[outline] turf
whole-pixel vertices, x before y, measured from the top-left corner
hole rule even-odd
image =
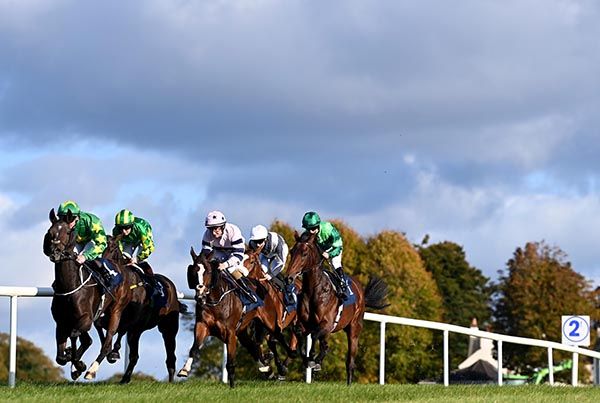
[[[130,401],[172,403],[194,401],[223,402],[344,402],[371,401],[467,402],[596,402],[600,401],[600,387],[542,386],[525,385],[521,386],[451,386],[446,388],[439,385],[354,385],[348,387],[340,383],[321,383],[307,384],[301,383],[239,382],[235,389],[219,383],[191,380],[174,384],[168,384],[149,381],[135,381],[128,385],[100,383],[54,384],[31,384],[20,382],[14,390],[4,386],[0,386],[0,401],[52,401],[71,402],[94,401]]]

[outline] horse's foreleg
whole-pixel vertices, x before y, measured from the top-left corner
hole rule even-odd
[[[247,332],[243,331],[238,334],[237,337],[243,347],[245,347],[255,361],[259,362],[260,365],[259,370],[262,372],[268,372],[268,365],[267,367],[267,371],[262,371],[261,368],[266,365],[263,360],[264,360],[260,346],[251,338]]]
[[[187,377],[191,371],[194,358],[196,358],[198,354],[200,349],[203,345],[204,340],[209,334],[207,326],[202,322],[196,322],[195,326],[194,335],[194,341],[189,353],[189,356],[184,365],[180,370],[177,375],[179,377]]]
[[[168,376],[169,382],[173,382],[175,373],[176,357],[175,353],[176,347],[176,337],[179,327],[179,312],[174,311],[170,313],[158,323],[158,328],[162,335],[166,354],[166,364],[168,372]]]
[[[138,361],[139,357],[139,340],[141,336],[141,331],[130,331],[128,334],[127,343],[129,347],[129,363],[125,372],[120,382],[121,384],[125,384],[130,382],[132,373],[134,368]]]
[[[355,367],[355,357],[358,350],[359,335],[360,335],[362,328],[362,323],[352,323],[345,329],[348,343],[348,348],[346,360],[347,386],[351,384],[353,380],[353,374]]]
[[[101,363],[111,350],[112,344],[112,339],[118,328],[121,316],[121,310],[114,310],[111,315],[107,329],[106,333],[106,337],[102,346],[99,354],[96,359],[92,364],[86,374],[85,377],[86,380],[91,380],[95,378],[98,370]]]
[[[277,348],[277,343],[273,337],[269,337],[267,340],[267,343],[271,352],[273,353],[274,360],[276,365],[280,380],[284,379],[288,372],[287,367],[281,360],[278,353]]]
[[[226,367],[228,374],[229,384],[232,389],[235,385],[235,363],[237,344],[237,338],[234,332],[230,332],[232,333],[227,339],[227,360]]]
[[[309,367],[316,371],[320,371],[322,362],[329,350],[328,342],[327,340],[330,334],[325,328],[327,325],[327,323],[322,321],[320,329],[312,334],[313,342],[313,348],[317,347],[316,346],[316,342],[319,341],[319,353],[313,362],[309,362]]]
[[[62,366],[69,362],[70,358],[66,352],[66,346],[68,338],[68,333],[61,327],[57,325],[55,334],[57,349],[56,362]]]
[[[71,337],[71,376],[72,380],[77,380],[86,369],[85,363],[80,360],[82,356],[92,343],[92,340],[87,331],[82,331],[78,337]],[[77,340],[78,338],[81,346],[77,347]]]
[[[104,343],[105,337],[104,331],[98,320],[94,322],[93,325],[96,330],[99,337],[100,343],[102,345]]]
[[[113,345],[112,350],[107,356],[107,361],[110,363],[114,363],[118,360],[120,359],[120,355],[121,343],[123,336],[127,333],[124,331],[119,331],[117,334],[117,338],[114,344]]]

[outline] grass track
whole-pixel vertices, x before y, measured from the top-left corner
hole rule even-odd
[[[340,383],[317,383],[310,385],[302,383],[242,382],[233,390],[222,384],[191,380],[176,384],[169,384],[146,381],[135,381],[129,385],[108,384],[100,382],[93,384],[57,384],[49,385],[20,383],[13,390],[5,386],[0,386],[0,401],[58,401],[62,402],[103,401],[130,401],[170,403],[196,401],[221,402],[311,402],[401,401],[440,402],[576,402],[600,402],[600,388],[560,386],[451,386],[447,388],[437,385],[355,385],[348,387]]]

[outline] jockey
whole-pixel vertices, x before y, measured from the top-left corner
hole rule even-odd
[[[139,217],[135,217],[131,211],[123,208],[115,217],[115,225],[112,231],[113,236],[123,235],[119,243],[119,247],[125,256],[130,258],[128,265],[133,265],[141,268],[148,277],[153,286],[156,286],[153,270],[146,260],[155,248],[151,225],[144,219]]]
[[[239,228],[235,225],[227,222],[223,213],[219,211],[210,211],[205,218],[205,224],[206,230],[203,236],[202,243],[202,253],[208,254],[213,252],[212,259],[218,262],[218,269],[222,271],[227,270],[232,276],[247,295],[253,295],[243,280],[249,273],[247,269],[243,266],[243,262],[245,249],[245,241]]]
[[[82,264],[86,262],[95,263],[86,266],[100,274],[108,286],[112,281],[112,277],[108,270],[97,260],[102,254],[107,245],[107,241],[105,231],[99,218],[93,214],[81,211],[78,205],[73,201],[69,200],[62,203],[58,209],[58,216],[65,221],[70,211],[72,219],[68,224],[70,228],[75,232],[75,251],[78,255],[75,259],[77,263]]]
[[[251,235],[249,242],[249,247],[254,251],[260,250],[260,260],[263,272],[268,280],[272,280],[284,293],[287,304],[293,304],[295,300],[293,293],[286,285],[285,278],[282,271],[286,261],[289,249],[283,237],[275,232],[269,232],[265,226],[258,225],[252,228]]]
[[[304,214],[302,221],[302,227],[312,234],[316,234],[316,242],[324,258],[328,260],[330,264],[335,270],[338,277],[338,297],[344,301],[348,299],[348,291],[347,286],[344,280],[344,273],[342,265],[342,254],[343,244],[341,236],[339,232],[330,222],[322,221],[316,212],[310,211]]]

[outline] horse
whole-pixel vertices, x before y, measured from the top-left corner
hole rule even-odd
[[[64,218],[57,218],[53,208],[49,214],[51,225],[44,238],[43,251],[55,265],[55,279],[53,286],[55,293],[52,300],[51,311],[56,324],[56,339],[57,349],[56,362],[61,365],[72,362],[71,379],[76,380],[88,368],[81,360],[82,356],[92,344],[92,340],[88,333],[93,324],[101,335],[98,325],[94,323],[101,315],[105,316],[107,324],[107,334],[102,342],[102,346],[99,354],[86,374],[86,379],[94,379],[101,362],[111,350],[112,338],[118,327],[122,312],[131,298],[128,281],[124,281],[112,291],[103,294],[92,270],[86,264],[80,265],[76,261],[77,254],[74,250],[75,244],[75,233],[68,224],[74,219],[70,212]],[[72,342],[69,350],[66,346],[68,338]],[[77,348],[77,339],[81,344]]]
[[[298,309],[298,317],[299,325],[297,329],[299,340],[299,352],[303,340],[307,335],[312,335],[313,345],[307,357],[303,356],[304,366],[319,372],[323,360],[329,349],[327,340],[330,334],[344,330],[347,336],[348,349],[346,357],[346,375],[347,386],[352,383],[359,338],[363,325],[363,318],[366,307],[379,310],[389,305],[384,303],[387,293],[387,285],[379,278],[371,277],[365,289],[353,278],[350,287],[350,291],[355,297],[354,303],[344,306],[339,300],[330,277],[325,272],[322,266],[324,260],[315,240],[316,235],[306,231],[301,237],[295,232],[296,243],[290,252],[290,262],[287,269],[288,281],[297,279],[302,274],[302,288],[301,299]],[[319,343],[319,355],[314,359],[312,354],[318,339]]]
[[[122,314],[118,329],[118,336],[112,351],[107,355],[107,360],[112,363],[119,359],[119,351],[121,347],[121,339],[126,333],[129,350],[129,362],[120,382],[122,384],[129,383],[134,369],[139,359],[139,342],[142,332],[157,327],[162,336],[166,354],[166,364],[169,382],[173,382],[174,378],[176,361],[175,351],[176,347],[176,337],[179,327],[179,314],[187,312],[187,307],[178,301],[176,285],[164,275],[155,274],[156,278],[162,285],[167,298],[165,307],[154,307],[151,293],[146,290],[143,271],[127,265],[128,261],[123,256],[118,244],[118,238],[113,238],[109,236],[107,246],[103,254],[104,258],[112,259],[122,268],[121,272],[130,285],[132,297]],[[102,328],[106,329],[109,325],[108,321],[101,318],[98,322]]]
[[[258,308],[257,316],[255,320],[255,330],[260,356],[264,357],[260,348],[260,344],[262,340],[262,327],[270,333],[267,341],[269,348],[273,355],[278,372],[280,380],[284,379],[287,372],[287,367],[289,360],[297,355],[296,347],[297,343],[296,333],[292,332],[289,345],[285,340],[283,332],[286,328],[295,326],[296,320],[296,309],[288,313],[283,298],[282,292],[277,289],[267,278],[263,272],[260,260],[260,250],[253,250],[249,249],[245,252],[247,257],[244,263],[249,272],[248,278],[253,279],[261,283],[267,291],[263,298],[264,305]],[[275,341],[279,341],[281,345],[286,349],[287,356],[285,361],[281,361],[278,354]],[[268,367],[262,366],[258,370],[266,372]],[[267,360],[263,358],[261,363],[265,363]]]
[[[209,336],[215,336],[226,344],[227,352],[226,368],[228,372],[229,384],[232,389],[235,385],[235,363],[237,344],[238,339],[255,360],[260,362],[264,359],[255,345],[245,330],[258,315],[258,308],[246,313],[239,297],[235,295],[236,286],[226,279],[227,274],[219,271],[216,264],[211,264],[208,256],[204,253],[196,254],[192,246],[190,252],[192,259],[192,264],[188,266],[188,282],[191,287],[190,275],[196,277],[195,284],[197,284],[196,313],[194,332],[194,341],[185,364],[178,373],[178,377],[187,377],[191,371],[194,358],[198,355],[205,339]],[[265,293],[262,289],[259,295]]]

